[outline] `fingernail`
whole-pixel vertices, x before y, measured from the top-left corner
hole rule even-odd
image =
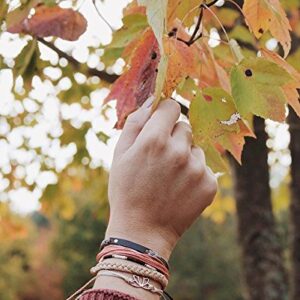
[[[153,95],[151,96],[146,100],[142,106],[144,108],[150,108],[152,105],[154,101],[155,97]]]

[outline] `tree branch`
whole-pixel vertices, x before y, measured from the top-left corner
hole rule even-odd
[[[41,38],[38,38],[38,41],[44,45],[51,49],[57,53],[59,57],[67,59],[69,63],[73,66],[75,70],[79,70],[81,65],[81,63],[75,59],[75,58],[58,48],[52,43],[45,40]],[[104,71],[100,71],[96,69],[87,67],[87,72],[89,76],[96,76],[100,78],[102,80],[108,83],[114,83],[119,77],[119,75],[113,74],[109,74]],[[181,108],[181,113],[186,116],[188,116],[189,109],[185,106],[174,99],[177,103],[178,102]]]
[[[52,43],[45,40],[41,38],[38,38],[38,41],[44,45],[51,49],[58,54],[59,57],[67,59],[68,62],[73,66],[75,70],[79,70],[81,65],[81,63],[75,59],[75,58],[58,48]],[[100,71],[94,68],[85,67],[87,68],[87,75],[92,76],[96,76],[102,80],[108,83],[114,83],[119,77],[119,75],[113,74],[108,74],[108,73],[104,71]]]

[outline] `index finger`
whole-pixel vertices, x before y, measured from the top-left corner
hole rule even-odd
[[[142,139],[149,137],[149,135],[154,136],[161,135],[165,135],[166,137],[170,137],[172,133],[178,119],[180,115],[180,105],[176,101],[168,99],[161,102],[156,111],[152,115],[143,128],[140,133],[136,140],[137,142]]]

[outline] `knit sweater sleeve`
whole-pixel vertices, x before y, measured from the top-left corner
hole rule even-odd
[[[91,290],[88,290],[83,293],[80,298],[80,300],[140,300],[136,298],[129,295],[118,292],[117,291],[100,289],[95,289]]]

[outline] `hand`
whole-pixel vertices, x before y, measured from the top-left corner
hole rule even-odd
[[[192,145],[192,134],[190,126],[183,122],[177,122],[180,115],[180,107],[174,100],[166,100],[161,102],[157,110],[151,116],[151,103],[147,102],[138,110],[130,115],[127,120],[122,134],[116,148],[109,181],[110,219],[106,236],[124,238],[144,245],[156,251],[165,258],[169,257],[178,240],[191,225],[207,206],[211,204],[217,189],[217,181],[211,170],[206,165],[203,150]]]

